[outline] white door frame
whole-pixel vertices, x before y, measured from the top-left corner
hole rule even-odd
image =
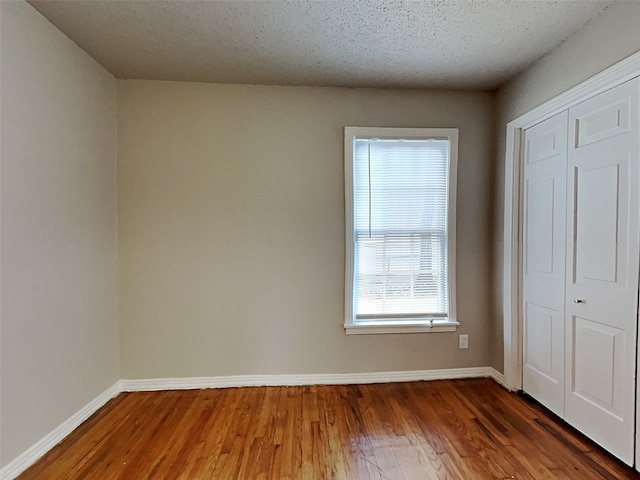
[[[542,121],[587,99],[636,77],[640,76],[640,52],[637,52],[609,68],[515,119],[507,124],[505,166],[504,212],[503,289],[504,385],[511,390],[522,390],[522,321],[520,301],[521,297],[521,254],[522,250],[521,235],[522,203],[521,199],[522,181],[521,169],[522,153],[521,149],[524,130]]]

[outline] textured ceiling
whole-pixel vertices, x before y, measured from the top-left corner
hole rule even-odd
[[[31,0],[33,6],[117,77],[124,78],[260,84],[367,87],[486,89],[496,88],[560,43],[609,5],[612,1],[507,1],[499,0],[379,1],[367,0],[305,1],[221,1],[95,0],[91,1]]]

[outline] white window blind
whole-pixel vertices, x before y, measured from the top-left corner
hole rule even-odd
[[[379,138],[354,135],[352,139],[352,260],[351,322],[388,322],[407,323],[413,320],[428,321],[448,321],[450,317],[449,238],[449,206],[451,151],[451,141],[449,137],[421,138],[406,137]]]

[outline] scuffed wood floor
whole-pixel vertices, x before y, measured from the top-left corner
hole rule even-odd
[[[263,387],[136,393],[123,393],[109,403],[22,475],[19,479],[133,479],[350,479],[402,480],[425,479],[555,479],[576,480],[640,478],[633,472],[534,404],[506,391],[489,379],[339,386]]]

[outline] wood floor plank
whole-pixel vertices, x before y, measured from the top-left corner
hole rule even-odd
[[[284,387],[255,387],[182,391],[123,393],[110,402],[20,476],[20,480],[198,479],[326,480],[462,480],[545,480],[603,480],[640,479],[638,475],[532,401],[509,392],[487,379],[361,385]]]

